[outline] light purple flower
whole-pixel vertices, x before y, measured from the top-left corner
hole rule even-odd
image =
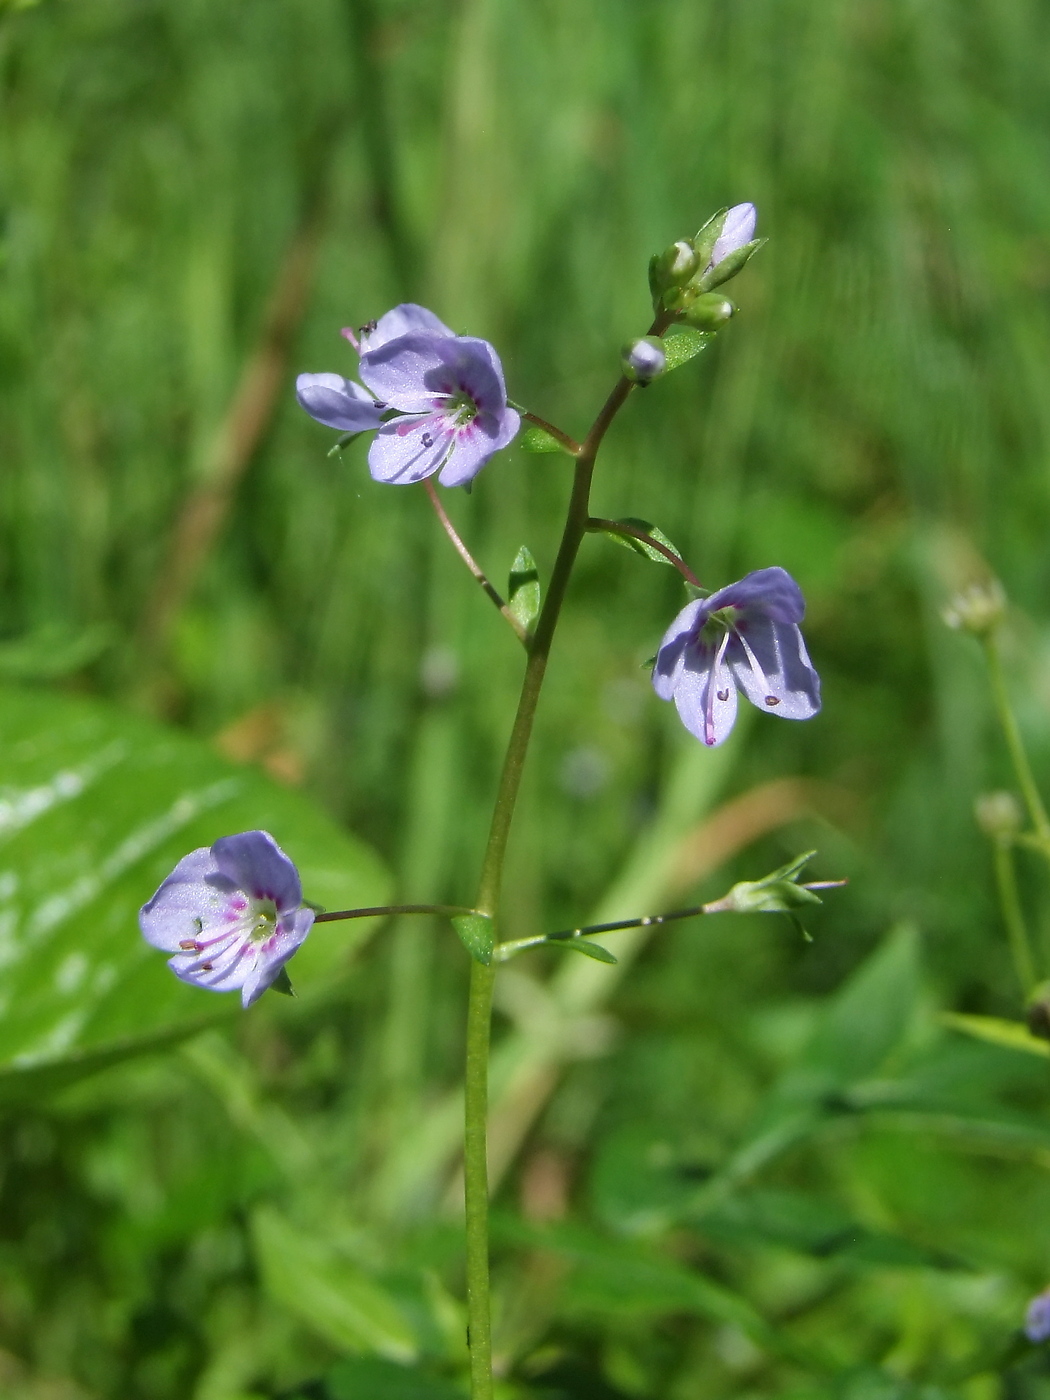
[[[721,232],[712,249],[710,260],[705,271],[709,271],[723,261],[726,257],[754,239],[757,217],[756,205],[749,203],[744,203],[731,207],[725,216]]]
[[[1025,1318],[1024,1333],[1033,1344],[1040,1344],[1050,1339],[1050,1289],[1046,1289],[1034,1297],[1028,1305]]]
[[[439,481],[446,486],[468,485],[493,454],[510,443],[520,427],[520,415],[508,405],[501,363],[493,347],[484,340],[457,336],[429,310],[414,304],[402,304],[359,332],[360,377],[367,389],[333,374],[300,375],[296,384],[300,405],[323,424],[351,432],[378,430],[369,452],[370,475],[380,482],[408,484],[439,473]]]
[[[722,743],[731,730],[736,716],[738,686],[753,705],[789,719],[808,719],[820,711],[820,680],[807,654],[799,626],[806,606],[797,583],[780,567],[757,570],[706,598],[693,601],[680,612],[661,641],[652,676],[655,691],[663,700],[673,699],[686,728],[709,747]]]
[[[313,910],[303,907],[301,883],[295,866],[268,832],[257,830],[221,838],[210,847],[199,848],[183,858],[140,912],[140,928],[148,943],[171,954],[168,965],[184,981],[215,991],[241,990],[243,1007],[248,1007],[270,986],[309,932],[314,919]]]

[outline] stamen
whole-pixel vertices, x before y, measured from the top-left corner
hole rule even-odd
[[[713,712],[715,691],[714,690],[718,669],[722,662],[729,640],[730,634],[728,630],[724,635],[714,659],[708,683],[707,698],[705,709],[704,741],[706,745],[713,746],[716,741]],[[718,693],[718,699],[723,700],[728,700],[728,691]]]
[[[340,332],[341,336],[347,340],[357,352],[360,348],[358,337],[350,327],[343,327]]]
[[[738,626],[734,626],[734,631],[745,652],[752,671],[761,686],[766,693],[764,698],[767,706],[775,706],[781,702],[777,697],[769,693],[772,688],[752,649],[741,633]]]
[[[179,946],[183,951],[200,951],[200,948],[196,940],[190,939],[185,939],[180,941]]]

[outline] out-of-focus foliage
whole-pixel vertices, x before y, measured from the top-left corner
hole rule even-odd
[[[633,398],[604,447],[593,504],[603,518],[653,520],[711,587],[773,562],[797,575],[808,601],[807,639],[824,681],[825,713],[806,726],[755,719],[718,753],[703,752],[652,697],[642,664],[683,599],[672,571],[587,539],[553,660],[512,843],[504,937],[616,918],[716,895],[818,845],[819,876],[850,875],[801,941],[785,920],[727,917],[608,938],[617,967],[547,954],[502,969],[492,1128],[498,1216],[496,1335],[505,1395],[563,1400],[776,1395],[864,1400],[1045,1395],[1045,1358],[1012,1346],[1025,1301],[1050,1275],[1046,1060],[947,1030],[938,1010],[1016,1018],[1019,1005],[971,800],[1009,781],[974,647],[941,627],[939,604],[984,555],[1013,599],[1011,683],[1039,774],[1050,779],[1046,365],[1050,364],[1047,10],[1032,0],[457,0],[451,4],[380,0],[47,0],[0,6],[0,680],[38,688],[0,702],[1,781],[37,787],[81,763],[74,714],[142,758],[168,744],[156,786],[95,808],[87,791],[18,855],[27,880],[48,849],[70,872],[33,898],[55,898],[188,791],[235,780],[229,826],[269,825],[305,865],[341,848],[316,806],[372,844],[410,899],[469,900],[520,672],[521,650],[435,530],[421,491],[373,487],[358,443],[330,459],[331,436],[295,409],[294,371],[354,368],[339,331],[409,296],[499,346],[513,397],[578,437],[617,374],[619,347],[649,324],[646,259],[721,206],[754,199],[768,242],[733,287],[741,314],[705,353]],[[0,1391],[23,1400],[440,1400],[458,1392],[464,1357],[455,1149],[465,956],[453,932],[418,921],[386,928],[319,997],[276,998],[169,1051],[6,1105],[0,1127]],[[570,460],[514,448],[446,504],[492,578],[502,582],[525,546],[547,579]],[[181,992],[138,946],[132,915],[180,848],[175,831],[61,933],[66,960],[38,973],[49,998],[120,946],[163,1001]],[[1050,916],[1034,867],[1021,891],[1044,942]],[[142,1033],[165,1002],[128,1000],[113,1012]],[[348,843],[345,868],[371,891],[383,875]],[[196,741],[119,717],[135,710],[184,727]],[[31,737],[50,777],[19,777]],[[30,1011],[7,1001],[0,1044]],[[209,841],[215,809],[185,843]]]

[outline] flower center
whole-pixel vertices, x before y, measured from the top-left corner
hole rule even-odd
[[[252,899],[249,917],[248,937],[252,942],[259,943],[265,942],[276,930],[277,922],[277,911],[273,899]]]
[[[455,394],[450,395],[444,406],[444,414],[450,428],[455,430],[463,428],[470,424],[476,417],[478,413],[478,406],[474,399],[465,391],[461,391]]]

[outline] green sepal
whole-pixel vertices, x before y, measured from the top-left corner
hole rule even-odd
[[[699,279],[699,285],[702,291],[707,291],[719,286],[738,274],[758,249],[768,242],[768,238],[759,238],[747,243],[721,259],[717,265]]]
[[[531,552],[526,546],[522,546],[517,553],[510,570],[508,585],[508,608],[517,621],[523,626],[527,636],[531,636],[540,611],[541,601],[541,587],[536,564]]]
[[[710,591],[699,587],[691,583],[687,580],[683,580],[683,585],[689,601],[695,601],[700,599],[704,599],[710,596]]]
[[[796,882],[806,865],[817,852],[811,851],[799,856],[760,880],[739,882],[721,899],[706,907],[707,912],[772,912],[790,914],[797,920],[796,910],[801,906],[822,904],[818,895]]]
[[[485,966],[490,965],[495,944],[495,931],[492,918],[478,913],[452,916],[451,922],[463,945],[473,959]]]
[[[666,360],[665,373],[687,363],[705,349],[715,338],[714,333],[702,331],[690,327],[682,326],[672,328],[664,338],[663,343]]]
[[[523,451],[540,454],[545,453],[564,453],[571,456],[573,455],[557,438],[545,429],[535,425],[529,425],[520,435],[517,440],[518,445]]]
[[[294,997],[295,993],[286,968],[282,967],[274,980],[269,986],[268,990],[289,996]]]
[[[610,965],[616,965],[618,960],[608,949],[581,936],[576,938],[564,939],[547,939],[547,945],[573,950],[597,961]]]
[[[693,244],[700,270],[704,269],[710,261],[714,246],[724,227],[725,218],[728,213],[728,205],[714,213],[705,223],[697,233],[693,240]]]
[[[358,437],[362,434],[353,432],[343,434],[325,456],[330,458],[338,455]]]
[[[646,545],[644,541],[630,535],[620,534],[611,530],[599,527],[593,532],[601,534],[637,554],[659,563],[674,567],[664,554]],[[614,522],[642,531],[669,550],[678,558],[682,558],[679,550],[655,524],[640,518],[627,517]]]

